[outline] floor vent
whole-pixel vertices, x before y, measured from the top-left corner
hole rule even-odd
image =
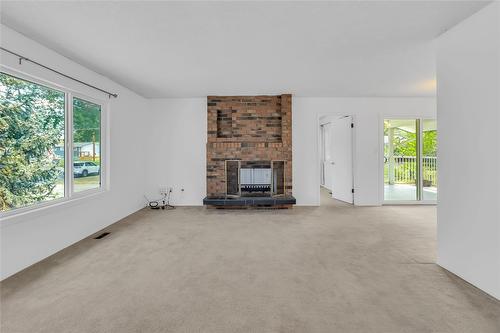
[[[109,232],[105,232],[96,237],[93,239],[101,239],[105,237],[111,233]]]

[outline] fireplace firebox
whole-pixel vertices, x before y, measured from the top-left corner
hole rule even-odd
[[[259,196],[263,197],[278,196],[283,196],[285,193],[285,172],[284,174],[285,161],[255,161],[225,160],[226,189],[226,197],[244,197]]]

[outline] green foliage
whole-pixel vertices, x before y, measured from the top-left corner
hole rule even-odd
[[[416,156],[416,149],[417,145],[416,134],[411,132],[408,132],[398,128],[394,128],[394,141],[393,145],[394,149],[394,156]],[[431,130],[429,131],[424,131],[422,141],[423,156],[437,157],[437,130]],[[389,155],[388,154],[388,145],[385,145],[385,156]],[[388,136],[388,130],[387,127],[384,131],[384,135]]]
[[[394,131],[393,152],[394,156],[416,156],[416,134],[404,130],[399,128],[394,128],[393,131]],[[384,155],[388,157],[389,151],[388,152],[389,147],[388,144],[384,144]],[[388,138],[389,132],[389,128],[386,126],[384,126],[384,136]]]
[[[432,130],[430,131],[424,131],[423,134],[423,156],[429,156],[436,157],[437,155],[437,132],[436,130]]]
[[[73,102],[73,142],[100,142],[100,115],[101,113],[100,106],[80,99],[75,98]]]
[[[55,187],[59,173],[53,149],[56,145],[64,143],[64,93],[1,73],[0,74],[0,210],[6,210],[39,202],[54,197],[53,191]]]
[[[414,133],[403,131],[405,130],[395,129],[394,142],[394,156],[416,156],[416,134]]]

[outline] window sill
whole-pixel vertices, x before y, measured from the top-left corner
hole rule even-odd
[[[50,214],[62,209],[66,209],[77,205],[106,195],[110,190],[101,189],[97,191],[92,191],[89,193],[82,193],[82,194],[72,198],[59,200],[58,202],[48,203],[43,206],[25,210],[23,210],[17,213],[14,212],[11,214],[4,216],[0,214],[0,229],[6,227],[16,224],[25,222],[29,221],[31,217],[38,217]]]

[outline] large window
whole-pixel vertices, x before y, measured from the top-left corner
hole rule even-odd
[[[384,119],[384,201],[436,201],[437,197],[437,131],[436,120],[430,119]]]
[[[78,98],[73,98],[73,174],[74,178],[73,185],[74,192],[80,192],[86,190],[100,187],[100,172],[101,166],[100,159],[101,106],[97,104]]]
[[[0,72],[0,211],[2,215],[69,199],[78,193],[88,193],[101,188],[102,124],[101,118],[102,104],[85,98],[73,97],[72,92],[59,88],[54,88],[49,84],[39,83]],[[72,154],[66,153],[72,150]]]

